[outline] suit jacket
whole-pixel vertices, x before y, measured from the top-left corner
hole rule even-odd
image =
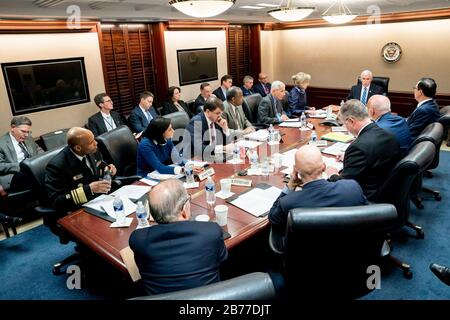
[[[258,107],[258,123],[271,124],[275,124],[279,123],[274,110],[274,98],[271,93],[263,98],[260,103]],[[275,98],[276,108],[277,112],[281,115],[285,114],[282,107],[282,102]]]
[[[149,123],[149,122],[139,106],[136,106],[132,111],[130,115],[128,120],[130,125],[131,131],[137,133],[144,131],[147,127]],[[153,105],[149,110],[153,118],[157,117],[157,114]]]
[[[155,294],[175,291],[207,285],[219,281],[219,271],[220,265],[227,257],[227,250],[224,243],[221,229],[215,222],[179,221],[166,224],[158,224],[151,227],[134,230],[130,237],[129,244],[134,253],[134,257],[140,273],[144,287],[148,294]]]
[[[370,200],[372,201],[378,189],[401,156],[401,152],[399,144],[393,135],[377,126],[375,123],[371,123],[362,130],[357,138],[347,149],[344,156],[343,169],[339,175],[332,175],[328,180],[335,181],[339,179],[353,179],[359,182],[366,196]]]
[[[270,83],[266,83],[264,86],[261,82],[258,81],[252,88],[254,93],[258,93],[263,97],[264,97],[269,93],[270,93],[271,88],[271,84]],[[266,87],[268,91],[268,93],[267,94],[265,90],[264,91],[264,87]]]
[[[367,200],[359,184],[354,180],[341,180],[332,182],[322,179],[306,183],[300,191],[290,191],[286,187],[274,203],[269,213],[269,220],[271,223],[272,237],[275,241],[278,250],[284,251],[284,238],[286,227],[288,214],[291,209],[302,207],[316,208],[321,207],[338,207],[364,205],[368,204]]]
[[[108,131],[103,117],[100,111],[90,117],[88,120],[88,125],[89,129],[93,132],[94,136],[97,136],[102,134]],[[111,110],[110,114],[116,126],[117,127],[118,127],[125,124],[121,116],[116,112]]]
[[[346,98],[346,100],[355,99],[360,100],[362,87],[362,84],[358,84],[353,86],[352,86],[351,90]],[[379,86],[373,83],[371,83],[369,87],[369,89],[366,101],[368,101],[371,96],[379,94],[379,95],[384,94],[383,89]]]
[[[305,91],[306,90],[301,90],[297,87],[295,87],[289,92],[288,99],[288,104],[289,106],[287,111],[287,115],[290,116],[300,116],[302,112],[303,112],[308,109],[307,104],[307,95]]]
[[[252,126],[251,122],[247,119],[243,110],[242,106],[236,106],[236,109],[235,109],[238,114],[239,119],[236,118],[231,106],[228,101],[225,101],[224,104],[225,109],[222,115],[228,123],[228,127],[233,130],[234,134],[241,135],[244,129],[245,129]],[[238,123],[240,124],[241,130],[238,130]]]
[[[195,98],[194,106],[196,113],[197,114],[203,111],[203,107],[206,101],[201,95],[200,93],[196,99]]]
[[[381,128],[389,132],[395,136],[400,145],[400,147],[403,153],[404,154],[410,149],[411,139],[409,129],[405,119],[397,115],[394,115],[390,112],[383,115],[378,119],[377,118],[376,124]]]
[[[419,108],[416,108],[406,121],[408,125],[411,137],[411,141],[414,141],[424,128],[431,123],[438,121],[441,116],[439,112],[439,108],[435,100],[429,100],[421,105]]]
[[[175,167],[170,165],[175,163],[176,164],[184,165],[183,159],[180,158],[178,151],[175,147],[172,140],[170,139],[163,145],[154,142],[145,137],[144,137],[139,144],[137,152],[137,175],[144,177],[155,170],[162,174],[175,174]]]
[[[51,206],[58,211],[65,212],[74,210],[80,207],[84,203],[98,196],[100,194],[93,194],[90,189],[89,184],[94,181],[97,181],[103,174],[104,163],[102,163],[102,157],[99,152],[86,156],[93,171],[93,172],[74,155],[69,146],[65,146],[48,164],[45,173],[45,182],[48,199]]]
[[[203,159],[203,155],[210,155],[214,154],[214,150],[215,146],[219,144],[226,145],[227,141],[226,137],[221,127],[215,123],[214,124],[216,131],[216,144],[210,146],[209,129],[205,114],[204,112],[200,112],[200,113],[193,117],[190,121],[185,131],[182,144],[183,144],[183,150],[190,149],[191,154],[190,157],[184,154],[184,158],[189,158],[194,156],[198,156]]]
[[[10,187],[11,181],[14,174],[20,171],[20,168],[15,149],[12,141],[10,136],[8,132],[0,138],[0,185],[7,191]],[[31,136],[29,136],[25,139],[24,143],[27,149],[31,156],[34,156],[44,151],[36,144]]]
[[[219,87],[215,90],[214,89],[213,93],[215,96],[223,101],[226,101],[226,96],[224,94],[222,90],[222,87],[221,86]]]
[[[163,106],[162,112],[162,116],[163,115],[169,114],[172,113],[180,111],[178,109],[172,101],[166,101]],[[192,118],[193,115],[189,109],[188,105],[184,102],[184,101],[180,100],[178,102],[183,109],[187,114],[189,118]]]
[[[248,96],[254,94],[255,92],[254,93],[253,88],[249,89],[245,88],[247,87],[242,86],[241,89],[243,93],[244,96]]]

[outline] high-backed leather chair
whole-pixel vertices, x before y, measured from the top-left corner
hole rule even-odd
[[[200,287],[162,294],[139,297],[130,300],[275,300],[276,294],[272,280],[268,273],[255,272],[227,280]]]
[[[179,129],[185,129],[187,126],[190,120],[186,112],[182,111],[181,111],[170,113],[162,116],[165,118],[167,118],[171,120],[172,127],[174,130]]]
[[[348,207],[300,208],[289,210],[286,232],[286,251],[284,255],[284,274],[287,292],[290,299],[303,298],[356,298],[368,293],[367,283],[369,266],[378,266],[381,258],[381,250],[386,236],[398,219],[395,207],[389,204],[376,204],[374,205]]]
[[[269,125],[261,123],[257,123],[257,117],[259,104],[262,99],[262,97],[259,93],[257,93],[247,96],[245,96],[244,99],[242,106],[245,114],[248,119],[256,129],[262,129],[267,128],[270,126]]]
[[[117,169],[117,176],[131,176],[136,174],[136,160],[138,143],[130,130],[127,126],[123,125],[119,127],[95,137],[98,142],[98,148],[107,164],[111,163],[115,165]]]
[[[413,202],[419,209],[423,208],[422,200],[420,196],[420,191],[424,191],[433,194],[435,198],[435,200],[439,201],[441,200],[441,196],[439,191],[432,190],[429,188],[423,187],[422,183],[423,181],[423,176],[433,177],[430,170],[437,168],[439,164],[440,149],[444,136],[444,128],[442,124],[438,122],[434,122],[425,127],[413,143],[414,145],[423,141],[428,141],[432,142],[435,146],[436,151],[433,160],[422,174],[419,175],[416,182],[416,186],[415,193],[412,198]]]
[[[27,173],[31,178],[30,185],[39,198],[40,205],[35,208],[36,211],[43,216],[43,222],[52,232],[58,236],[62,244],[67,244],[69,241],[67,235],[62,228],[57,222],[58,219],[69,213],[67,212],[58,212],[50,207],[47,197],[45,183],[45,170],[47,165],[53,157],[61,151],[63,147],[45,152],[34,157],[26,159],[20,163],[21,171]],[[79,259],[80,257],[79,253],[75,253],[59,263],[54,264],[53,269],[53,274],[63,274],[62,267]]]
[[[447,146],[449,146],[450,148],[450,129],[449,131],[450,125],[450,106],[445,106],[440,109],[441,117],[439,120],[439,121],[444,127],[444,139],[447,139]]]
[[[47,151],[55,149],[66,145],[67,144],[67,140],[66,135],[69,129],[67,128],[65,129],[58,130],[41,135],[40,138],[42,141],[45,150]]]
[[[379,86],[383,89],[384,95],[388,95],[388,90],[390,78],[389,77],[385,77],[373,76],[372,83],[373,83]],[[358,78],[358,84],[362,83],[361,82],[361,80],[359,76]]]

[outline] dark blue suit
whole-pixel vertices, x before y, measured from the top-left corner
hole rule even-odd
[[[136,106],[132,111],[130,115],[128,120],[130,125],[131,131],[134,132],[138,133],[144,131],[147,127],[149,123],[149,122],[139,106]],[[153,118],[157,117],[157,114],[153,106],[149,108],[150,113]]]
[[[346,96],[346,100],[355,99],[360,100],[361,97],[362,85],[363,84],[353,85],[347,97]],[[371,83],[369,87],[369,90],[367,95],[366,102],[374,95],[384,95],[383,89],[379,86],[373,83]]]
[[[428,125],[439,120],[440,117],[439,108],[435,101],[436,100],[429,100],[423,104],[418,108],[416,108],[406,121],[408,125],[411,137],[411,141],[414,141],[424,128]]]
[[[217,88],[217,89],[213,91],[213,93],[215,96],[223,101],[227,100],[226,99],[226,97],[223,92],[222,87],[221,87]]]
[[[307,106],[307,96],[305,90],[294,87],[289,93],[288,97],[288,101],[289,107],[286,113],[289,117],[292,116],[300,116],[302,112],[303,112],[308,109]]]
[[[271,84],[269,83],[267,83],[264,85],[267,89],[267,94],[266,91],[265,91],[262,83],[258,81],[253,87],[253,91],[254,93],[258,93],[263,97],[264,97],[269,93],[270,93],[271,88]]]
[[[368,203],[359,184],[354,180],[340,180],[333,183],[323,179],[319,179],[308,183],[303,186],[302,190],[297,191],[286,194],[283,191],[274,203],[269,213],[269,219],[271,223],[272,232],[276,241],[277,246],[282,252],[284,248],[284,236],[287,222],[288,212],[292,209],[302,207],[316,208],[321,207],[338,207],[364,205]]]
[[[219,281],[219,266],[227,257],[227,250],[224,243],[221,229],[216,223],[210,222],[186,221],[180,221],[167,224],[162,224],[135,230],[130,237],[129,244],[134,253],[135,260],[142,278],[142,282],[148,294],[155,294],[169,292],[202,286]]]
[[[247,89],[246,87],[242,86],[241,89],[243,93],[243,96],[248,96],[254,94],[254,93],[252,89]]]
[[[397,115],[393,115],[392,113],[386,113],[379,118],[376,123],[379,127],[389,132],[395,136],[400,145],[400,149],[404,152],[406,152],[410,149],[411,139],[409,129],[405,119]]]
[[[164,145],[155,143],[147,138],[144,138],[139,144],[137,152],[137,174],[143,177],[155,170],[162,174],[175,174],[174,167],[168,165],[173,163],[182,165],[183,161],[170,138]]]

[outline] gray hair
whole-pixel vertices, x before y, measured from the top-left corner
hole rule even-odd
[[[282,81],[276,80],[272,82],[271,87],[272,90],[278,90],[286,86],[285,85]]]
[[[235,97],[240,93],[242,93],[242,91],[239,87],[235,86],[232,86],[231,88],[227,90],[227,94],[226,97],[227,101],[231,101],[233,97]]]
[[[149,194],[149,208],[152,216],[158,224],[166,224],[178,221],[178,217],[184,205],[188,199],[188,195],[181,181],[176,179],[169,179],[164,181],[163,181],[153,188]]]
[[[362,70],[361,77],[365,76],[363,75],[369,75],[372,79],[373,77],[373,75],[371,71],[369,70],[364,70],[363,72]]]
[[[254,79],[252,76],[248,75],[247,75],[243,78],[243,82],[244,84],[250,81],[253,81]]]
[[[382,95],[374,95],[369,99],[370,105],[376,112],[380,114],[384,114],[391,111],[391,103],[388,97],[386,97]]]
[[[364,104],[360,101],[356,99],[352,99],[347,101],[346,101],[339,111],[339,118],[343,121],[351,117],[357,120],[361,121],[366,119],[369,118],[368,112],[367,109]]]
[[[16,127],[22,125],[26,125],[31,126],[32,124],[31,120],[28,117],[24,116],[15,116],[17,117],[13,117],[10,124],[12,128],[13,126]]]
[[[311,75],[303,72],[300,72],[292,76],[292,80],[293,80],[295,85],[299,85],[305,83],[305,82],[309,82],[311,79]]]

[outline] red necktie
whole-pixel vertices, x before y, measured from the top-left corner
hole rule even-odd
[[[214,123],[212,123],[210,124],[211,140],[211,144],[215,144],[216,140],[216,135]]]

